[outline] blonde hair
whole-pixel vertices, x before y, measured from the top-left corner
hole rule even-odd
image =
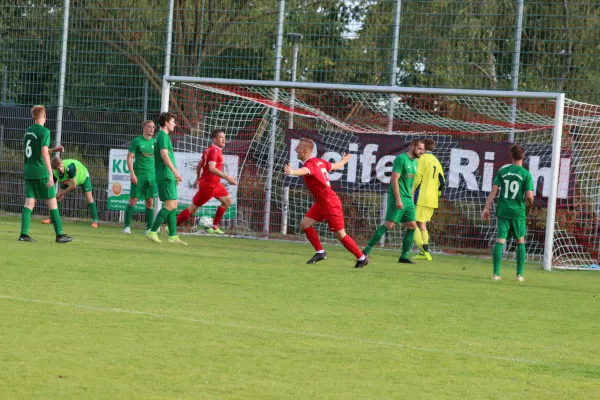
[[[308,138],[305,137],[305,138],[300,139],[300,143],[304,143],[308,145],[308,146],[311,150],[312,151],[316,146],[315,142],[312,139]]]
[[[36,120],[40,118],[45,114],[46,110],[44,106],[40,105],[34,105],[31,110],[31,114],[33,119]]]
[[[149,124],[151,123],[154,124],[154,121],[152,120],[145,120],[142,125],[144,127],[145,127]]]

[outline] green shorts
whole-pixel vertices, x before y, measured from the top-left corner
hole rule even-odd
[[[53,184],[50,188],[46,187],[49,178],[42,178],[40,179],[25,179],[25,183],[24,188],[25,198],[32,198],[38,200],[45,200],[52,199],[56,197],[56,189]]]
[[[519,239],[526,236],[526,219],[506,219],[498,217],[497,220],[497,239],[508,239],[509,233],[512,233],[514,238],[518,240]]]
[[[403,209],[396,208],[396,201],[394,196],[388,196],[387,212],[386,210],[385,220],[393,222],[397,224],[400,223],[405,223],[413,221],[416,221],[416,213],[414,204],[413,199],[409,198],[402,198],[403,205],[404,205]]]
[[[159,199],[162,201],[173,200],[178,200],[177,191],[177,184],[175,180],[170,179],[163,181],[157,181]]]
[[[88,175],[85,181],[80,185],[78,186],[82,189],[82,193],[91,192],[93,189],[91,179]],[[61,182],[60,187],[60,189],[63,190],[67,189],[69,186],[66,184],[62,184]]]
[[[131,183],[130,190],[130,198],[143,199],[145,200],[156,197],[158,195],[158,191],[156,182],[154,179],[150,180],[146,178],[138,178],[138,183],[136,184]]]

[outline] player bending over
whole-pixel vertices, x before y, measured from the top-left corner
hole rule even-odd
[[[503,247],[509,234],[512,233],[513,237],[517,239],[517,264],[516,281],[524,281],[523,274],[526,257],[525,239],[526,233],[526,202],[532,206],[534,199],[532,175],[522,165],[525,153],[523,148],[518,144],[512,146],[510,150],[512,161],[512,165],[505,166],[498,171],[493,181],[493,185],[482,214],[482,219],[487,220],[490,214],[489,209],[499,191],[499,197],[496,209],[497,223],[497,237],[495,246],[493,250],[493,273],[492,280],[501,280],[500,272]]]
[[[168,243],[188,245],[176,235],[176,218],[178,198],[177,191],[177,184],[182,181],[182,177],[177,170],[171,141],[169,135],[175,129],[175,115],[169,112],[165,112],[160,114],[158,121],[161,128],[156,137],[156,143],[154,147],[154,157],[156,181],[158,189],[159,199],[163,202],[163,206],[157,215],[153,224],[147,236],[148,240],[159,243],[163,242],[158,237],[157,232],[163,222],[167,219],[168,233],[169,231]]]
[[[142,197],[145,201],[146,235],[149,233],[154,221],[154,198],[158,195],[157,191],[155,171],[154,152],[155,140],[153,137],[155,126],[154,121],[148,120],[142,124],[143,134],[137,137],[131,142],[128,153],[126,162],[130,173],[131,186],[130,191],[130,196],[125,214],[125,226],[124,233],[131,234],[130,227],[134,211],[138,198]]]
[[[25,201],[22,214],[20,241],[35,242],[28,234],[31,220],[31,215],[37,200],[45,200],[49,210],[56,236],[56,243],[64,243],[71,242],[73,238],[64,234],[62,230],[62,221],[58,210],[56,198],[56,190],[52,179],[53,175],[51,166],[49,145],[50,141],[50,130],[44,127],[46,120],[46,111],[44,106],[37,105],[32,108],[31,112],[34,124],[26,130],[23,138],[24,160],[24,187]],[[57,147],[51,151],[62,151],[63,147]]]
[[[430,221],[436,208],[438,208],[439,198],[445,186],[445,182],[443,169],[437,157],[431,153],[435,147],[435,141],[430,138],[423,139],[425,153],[419,158],[416,177],[414,181],[413,188],[415,195],[417,229],[415,231],[414,240],[420,251],[419,255],[413,257],[413,259],[423,259],[431,261],[432,257],[430,253],[428,244],[429,236],[426,223]]]
[[[356,258],[355,268],[365,267],[369,262],[368,256],[362,252],[351,237],[346,234],[344,227],[344,218],[341,201],[337,195],[331,188],[328,175],[329,171],[342,169],[353,155],[344,153],[341,161],[332,164],[325,160],[311,156],[316,144],[311,139],[303,138],[299,142],[295,150],[299,160],[303,162],[303,167],[298,169],[292,169],[289,164],[285,165],[284,171],[287,175],[296,176],[304,176],[305,184],[315,198],[315,202],[300,223],[309,241],[315,249],[317,253],[306,263],[311,265],[327,258],[327,253],[324,251],[317,232],[312,226],[317,222],[327,221],[330,229],[347,250],[351,252]]]
[[[230,185],[237,185],[236,179],[222,172],[224,160],[222,152],[226,142],[224,130],[216,129],[210,134],[213,144],[205,150],[196,170],[197,174],[197,178],[194,183],[194,187],[198,186],[198,191],[194,197],[191,205],[177,216],[177,227],[188,220],[191,215],[195,215],[198,209],[212,198],[216,198],[222,205],[216,209],[212,227],[205,227],[206,233],[223,235],[225,233],[217,227],[232,201],[230,196],[226,189],[220,181],[221,178],[226,180]]]
[[[391,179],[388,187],[387,208],[384,224],[377,228],[364,251],[368,255],[372,248],[378,243],[388,230],[394,229],[395,225],[399,223],[406,223],[406,231],[403,237],[402,246],[402,250],[398,263],[416,264],[408,258],[409,252],[412,248],[416,226],[415,206],[413,199],[413,186],[414,180],[417,170],[417,159],[420,158],[424,150],[424,144],[422,140],[418,139],[414,139],[410,144],[408,152],[402,154],[395,158],[393,166]]]
[[[98,215],[97,208],[92,195],[92,183],[87,168],[79,161],[72,159],[61,160],[59,156],[52,158],[52,167],[55,181],[59,183],[59,190],[56,197],[59,208],[61,203],[65,196],[73,191],[78,187],[81,187],[83,193],[89,208],[92,219],[91,227],[98,228]],[[52,223],[52,215],[51,218],[41,221],[46,225]]]

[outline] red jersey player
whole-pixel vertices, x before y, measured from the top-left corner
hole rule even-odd
[[[186,221],[190,216],[195,214],[199,208],[213,197],[220,201],[221,206],[216,209],[212,227],[204,228],[208,233],[221,235],[225,233],[218,228],[218,224],[232,201],[226,189],[220,181],[221,178],[225,179],[230,185],[237,185],[236,179],[222,172],[224,159],[222,153],[226,141],[224,131],[220,129],[215,129],[211,134],[213,144],[204,151],[202,158],[197,167],[197,178],[194,183],[194,187],[198,186],[198,191],[194,197],[191,205],[177,216],[177,227]]]
[[[303,167],[298,169],[292,169],[289,164],[284,167],[284,171],[287,175],[298,176],[304,176],[305,184],[315,198],[315,202],[300,223],[309,241],[315,249],[317,253],[306,263],[311,265],[327,258],[327,253],[324,251],[317,232],[312,226],[317,222],[327,221],[330,229],[347,250],[357,257],[355,268],[361,268],[369,264],[369,259],[359,248],[351,237],[346,234],[344,227],[344,219],[341,201],[331,187],[328,175],[329,171],[342,169],[352,156],[343,154],[341,161],[332,164],[325,160],[311,156],[315,145],[311,139],[302,138],[295,149],[299,160],[303,162]]]

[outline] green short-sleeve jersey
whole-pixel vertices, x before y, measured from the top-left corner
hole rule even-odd
[[[173,173],[162,160],[161,153],[161,149],[167,149],[169,157],[174,167],[176,167],[172,144],[170,138],[168,134],[162,130],[160,130],[156,137],[156,143],[154,147],[154,157],[155,165],[156,181],[174,180],[175,178]]]
[[[34,124],[28,128],[25,132],[23,140],[24,160],[24,179],[38,179],[49,178],[49,175],[43,160],[41,151],[43,147],[49,147],[50,143],[50,130],[39,124]]]
[[[155,163],[154,156],[155,138],[146,139],[144,136],[139,136],[132,140],[128,152],[134,154],[135,160],[133,166],[134,172],[137,177],[150,180],[155,180]]]
[[[417,163],[415,159],[411,159],[407,153],[404,153],[395,158],[392,171],[400,174],[400,178],[398,180],[401,198],[413,198],[412,191],[414,180],[417,170]],[[388,196],[394,196],[392,184],[388,185]]]
[[[81,186],[85,181],[89,175],[87,168],[79,161],[70,159],[65,159],[67,160],[63,160],[64,170],[63,174],[60,174],[58,170],[53,170],[55,181],[62,183],[74,178],[77,186]]]
[[[498,171],[494,179],[493,184],[499,186],[499,197],[496,210],[497,217],[508,219],[518,219],[526,217],[525,195],[527,191],[534,191],[531,173],[521,166],[514,165],[510,165],[502,168]]]

